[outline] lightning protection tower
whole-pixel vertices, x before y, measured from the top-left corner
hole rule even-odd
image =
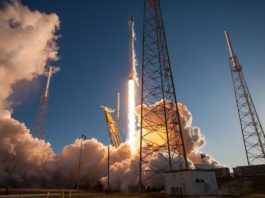
[[[188,167],[184,144],[182,130],[177,102],[172,74],[163,22],[160,7],[159,0],[144,0],[143,42],[142,73],[141,107],[140,149],[139,183],[140,187],[146,184],[150,178],[161,174],[166,171],[173,171],[179,169],[187,169]],[[153,157],[160,157],[161,159],[159,164],[152,160]]]
[[[265,154],[264,150],[265,144],[265,135],[260,121],[257,113],[251,96],[248,88],[242,71],[242,67],[239,62],[239,61],[233,51],[228,32],[227,30],[224,31],[230,55],[229,60],[232,77],[233,84],[236,100],[238,112],[243,138],[245,149],[248,165],[261,164],[265,164]]]
[[[48,103],[48,99],[50,82],[52,74],[52,67],[49,67],[48,72],[47,82],[46,83],[45,88],[41,97],[39,106],[35,117],[34,124],[32,132],[33,136],[42,139],[44,138],[46,121],[47,109]]]

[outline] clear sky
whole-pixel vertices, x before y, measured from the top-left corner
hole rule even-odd
[[[206,138],[207,143],[203,150],[221,162],[230,166],[246,165],[246,160],[237,112],[228,62],[228,52],[223,31],[225,27],[229,29],[233,47],[242,65],[247,82],[263,126],[265,127],[265,108],[264,104],[265,92],[265,1],[261,0],[199,0],[161,0],[161,4],[169,50],[174,77],[176,92],[179,102],[184,103],[193,114],[193,125],[199,127]],[[136,45],[136,51],[139,62],[138,73],[141,74],[141,52],[143,4],[143,0],[78,0],[74,1],[52,0],[39,1],[33,0],[22,0],[23,4],[46,13],[57,13],[62,24],[58,33],[62,37],[58,40],[60,60],[52,64],[60,67],[61,71],[53,76],[50,92],[46,133],[46,138],[52,145],[55,151],[59,153],[65,145],[71,143],[83,133],[88,137],[94,137],[105,144],[109,144],[109,137],[103,111],[99,105],[106,105],[115,109],[117,91],[121,91],[122,103],[122,120],[126,120],[126,92],[128,65],[128,36],[127,19],[129,14],[135,15],[135,26],[137,38]],[[41,78],[14,88],[20,91],[13,95],[16,104],[13,115],[17,119],[24,122],[31,129],[37,109],[45,78]],[[123,138],[125,138],[126,124],[122,123]]]

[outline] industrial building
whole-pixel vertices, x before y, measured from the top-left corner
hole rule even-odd
[[[194,164],[196,170],[206,170],[215,172],[216,178],[232,177],[231,176],[231,175],[230,171],[228,167],[217,167],[219,168],[212,166],[214,165],[204,164]]]
[[[233,168],[234,175],[235,177],[246,176],[265,176],[265,164],[261,164],[261,165],[244,166],[240,166]]]
[[[203,170],[181,170],[183,171],[169,172],[168,172],[164,174],[165,178],[165,187],[166,193],[167,195],[178,196],[188,196],[209,195],[214,195],[218,194],[218,187],[217,185],[215,173],[213,171]]]

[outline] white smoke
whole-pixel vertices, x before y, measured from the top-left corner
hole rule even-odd
[[[183,129],[183,134],[186,152],[188,160],[188,165],[190,168],[194,168],[194,164],[204,164],[211,165],[214,167],[222,167],[223,165],[209,155],[201,152],[200,150],[206,143],[205,139],[201,132],[199,128],[192,126],[192,116],[186,106],[178,102],[178,109],[179,109],[181,125]],[[110,166],[110,186],[112,190],[120,190],[124,192],[128,192],[130,186],[138,185],[139,181],[139,156],[137,155],[131,158],[124,161],[115,163]],[[158,102],[151,106],[145,106],[144,109],[148,108],[149,111],[161,112],[161,116],[153,115],[151,113],[147,120],[152,120],[152,122],[160,122],[163,113],[162,109],[163,105],[161,105],[162,101],[158,101]],[[163,178],[157,175],[146,181],[144,185],[153,188],[159,188],[163,187],[164,183]],[[168,165],[161,154],[154,154],[150,158],[151,164],[155,164],[156,167],[165,167],[165,169],[168,169]],[[136,113],[138,117],[138,120],[140,120],[140,114],[141,110],[139,105],[136,109]],[[104,185],[105,188],[107,188],[107,177],[103,177],[101,181]],[[150,176],[148,173],[143,173],[143,181]],[[169,107],[176,106],[166,100],[166,106]],[[202,153],[204,156],[203,160],[201,157]],[[138,135],[138,142],[139,140],[139,133]],[[128,178],[125,181],[124,178]]]
[[[45,14],[38,11],[30,11],[27,7],[22,5],[19,1],[6,1],[0,11],[0,93],[0,159],[0,184],[13,183],[24,185],[29,185],[29,180],[31,184],[41,185],[42,181],[47,180],[52,170],[48,165],[54,160],[55,155],[49,143],[33,138],[24,124],[17,121],[11,117],[12,111],[12,102],[8,99],[12,93],[12,89],[13,85],[23,80],[31,81],[33,78],[43,74],[45,70],[45,66],[49,60],[57,60],[57,53],[56,38],[55,32],[59,27],[59,20],[57,15],[53,14]]]
[[[81,158],[79,158],[81,142],[79,138],[72,144],[65,146],[63,150],[60,154],[56,155],[51,147],[51,145],[43,140],[33,138],[28,128],[23,124],[11,117],[12,111],[12,101],[9,100],[12,90],[13,85],[23,80],[31,81],[35,77],[45,74],[45,66],[49,60],[56,60],[58,48],[56,44],[57,37],[55,33],[59,26],[59,20],[57,15],[53,14],[47,14],[31,10],[17,1],[12,1],[12,3],[6,3],[4,7],[0,11],[0,94],[0,185],[4,185],[9,184],[13,186],[24,187],[75,187],[77,180],[77,173],[80,159],[80,187],[93,188],[103,185],[106,189],[107,173],[107,147],[95,139],[84,140],[82,143],[82,153]],[[111,189],[127,192],[130,186],[134,186],[138,184],[139,161],[139,155],[132,155],[129,145],[125,143],[118,148],[110,147],[110,175]],[[192,126],[192,118],[191,114],[184,105],[178,104],[180,110],[182,125],[184,128],[184,136],[190,165],[200,162],[200,148],[205,144],[205,140],[199,129]],[[162,187],[161,178],[155,177],[146,184],[151,187]],[[214,164],[216,167],[221,165],[207,154],[203,163]],[[161,155],[154,155],[151,160],[155,163],[161,163]]]
[[[83,141],[81,158],[79,158],[81,144],[81,140],[77,140],[72,144],[65,147],[60,155],[58,155],[57,162],[57,173],[60,173],[60,181],[63,182],[62,186],[74,187],[77,181],[78,169],[79,159],[80,161],[80,185],[85,187],[91,188],[95,187],[99,182],[102,177],[106,176],[107,172],[107,147],[102,144],[95,139],[91,138],[93,139]],[[119,163],[125,160],[130,159],[131,156],[129,146],[126,144],[121,144],[119,148],[117,148],[110,146],[111,164],[115,163]]]
[[[28,184],[27,181],[31,181],[31,184],[37,183],[36,184],[40,185],[40,179],[47,179],[51,173],[48,168],[46,168],[47,163],[49,163],[53,160],[55,156],[53,151],[49,143],[47,143],[42,140],[34,139],[29,132],[25,125],[11,118],[0,118],[0,136],[1,134],[0,145],[0,184],[4,184],[12,182],[23,185]]]
[[[31,12],[27,7],[22,5],[17,1],[12,1],[12,3],[6,3],[3,9],[0,10],[0,22],[1,26],[0,33],[0,107],[0,116],[8,113],[3,113],[3,109],[10,109],[10,101],[5,100],[12,92],[12,85],[21,80],[31,80],[35,77],[43,73],[48,60],[57,60],[57,47],[55,42],[58,37],[54,34],[59,25],[59,20],[57,15],[53,14],[45,14],[38,11]]]

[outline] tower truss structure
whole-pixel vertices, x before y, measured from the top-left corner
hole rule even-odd
[[[230,55],[229,60],[234,90],[240,123],[244,144],[247,161],[248,165],[261,164],[265,164],[265,135],[259,118],[255,107],[250,93],[245,79],[242,71],[242,67],[240,64],[238,59],[234,53],[230,40],[229,35],[227,30],[224,31]]]
[[[182,128],[180,122],[180,117],[177,102],[172,74],[163,22],[159,0],[144,0],[143,42],[142,71],[141,104],[141,117],[140,140],[140,152],[139,183],[141,187],[146,184],[150,178],[161,174],[166,171],[172,171],[180,169],[187,169],[188,167],[183,138]],[[151,160],[155,158],[160,158],[160,164],[153,160]]]
[[[48,73],[48,77],[46,83],[45,88],[41,97],[39,106],[35,117],[34,124],[32,132],[33,136],[39,138],[39,139],[43,139],[45,134],[46,119],[47,113],[48,101],[50,82],[52,74],[52,67],[49,67]]]

